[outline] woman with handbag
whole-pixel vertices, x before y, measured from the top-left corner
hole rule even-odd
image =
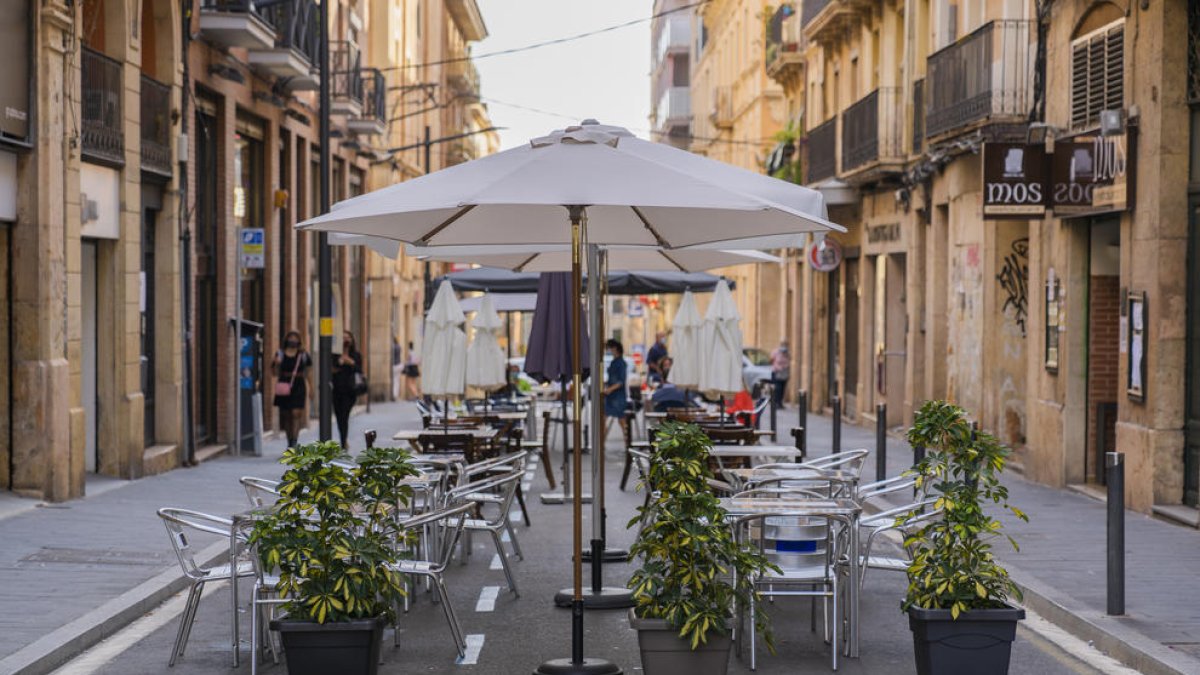
[[[344,331],[341,354],[335,359],[332,374],[333,407],[342,447],[348,449],[348,437],[350,413],[358,397],[366,392],[366,383],[362,370],[362,357],[357,348],[354,336],[350,331]]]
[[[279,410],[281,424],[285,432],[289,448],[298,445],[298,434],[305,421],[305,410],[308,394],[312,389],[308,374],[313,362],[309,354],[302,349],[301,336],[297,331],[289,331],[285,336],[283,349],[277,351],[272,362],[272,372],[276,379],[274,394],[274,404]]]
[[[405,396],[406,400],[416,400],[421,398],[419,383],[420,379],[419,357],[412,341],[408,341],[408,356],[402,371],[405,379]]]

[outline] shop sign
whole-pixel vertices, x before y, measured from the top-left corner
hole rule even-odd
[[[1130,127],[1120,135],[1103,136],[1098,131],[1055,140],[1051,168],[1051,206],[1058,217],[1073,217],[1125,211],[1134,206],[1134,190],[1136,174],[1136,127]]]
[[[1043,145],[1030,145],[1015,143],[990,143],[985,143],[983,152],[984,188],[983,217],[987,219],[1041,217],[1045,214],[1047,205],[1046,170],[1047,160]]]
[[[887,223],[889,224],[876,225],[867,227],[867,239],[869,244],[895,242],[900,241],[901,235],[900,223]]]
[[[810,245],[808,257],[810,265],[814,271],[825,272],[831,272],[839,266],[843,258],[843,253],[841,247],[835,240],[826,237]]]
[[[241,262],[243,268],[252,269],[260,269],[265,267],[265,234],[263,228],[243,228],[241,234]]]

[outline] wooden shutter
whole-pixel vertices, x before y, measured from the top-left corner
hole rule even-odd
[[[1124,19],[1073,41],[1071,48],[1072,76],[1071,81],[1071,127],[1077,129],[1094,125],[1101,110],[1119,109],[1123,107],[1124,99],[1123,83],[1124,75]]]

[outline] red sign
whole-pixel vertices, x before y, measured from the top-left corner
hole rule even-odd
[[[843,258],[843,253],[841,247],[835,240],[826,237],[809,247],[808,260],[814,271],[831,272],[839,266]]]

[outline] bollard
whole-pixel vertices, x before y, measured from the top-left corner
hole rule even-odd
[[[798,428],[801,432],[798,441],[798,447],[803,449],[806,445],[807,412],[808,402],[808,395],[806,389],[800,389],[797,396],[798,414]]]
[[[831,454],[836,454],[840,452],[841,444],[841,401],[839,396],[835,394],[831,398],[832,413],[833,417],[832,422],[832,447]]]
[[[772,438],[774,440],[777,436],[777,414],[778,408],[777,399],[775,393],[775,388],[781,386],[779,383],[774,383],[771,388],[770,411],[770,426]]]
[[[877,418],[876,423],[876,480],[880,481],[885,479],[887,474],[886,465],[886,437],[887,433],[886,414],[886,403],[877,403],[876,414]]]
[[[1116,452],[1106,452],[1107,503],[1107,614],[1117,616],[1125,614],[1125,518],[1124,495],[1124,453]]]

